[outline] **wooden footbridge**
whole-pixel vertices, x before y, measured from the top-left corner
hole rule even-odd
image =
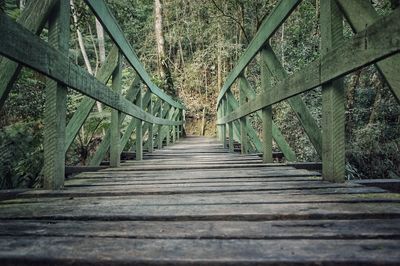
[[[400,8],[385,17],[378,16],[368,0],[321,0],[321,57],[303,70],[288,77],[267,41],[301,1],[295,0],[282,0],[262,23],[255,37],[228,77],[218,98],[218,139],[199,137],[183,137],[185,108],[162,91],[153,83],[103,0],[85,0],[115,44],[100,72],[94,77],[68,59],[69,17],[69,0],[31,0],[16,22],[0,12],[0,54],[4,56],[0,63],[0,108],[22,66],[31,68],[47,76],[44,146],[44,189],[0,191],[0,265],[176,265],[187,264],[328,265],[400,265],[400,196],[383,189],[345,182],[344,129],[344,93],[342,76],[367,65],[375,64],[385,79],[396,99],[400,100],[400,81],[398,77],[400,66]],[[109,168],[96,171],[85,171],[65,180],[65,154],[97,100],[113,109],[110,127],[86,170],[99,166],[109,150]],[[297,168],[295,155],[272,120],[271,106],[286,99],[297,115],[306,133],[322,160],[322,172]],[[322,130],[318,127],[299,94],[321,86],[323,98]],[[259,54],[261,66],[261,94],[256,94],[243,73],[246,67]],[[72,118],[66,123],[66,97],[67,87],[87,95]],[[122,56],[138,76],[124,96],[121,92]],[[135,137],[134,160],[121,161],[121,155],[132,133]],[[261,137],[248,120],[248,115],[257,115],[264,121]],[[285,157],[285,163],[274,163],[272,148],[273,139]],[[351,39],[343,40],[343,15],[356,33]],[[230,89],[237,80],[240,93],[238,99]],[[47,23],[48,41],[38,37]],[[127,117],[132,117],[125,131],[121,133],[121,125]],[[241,153],[234,152],[235,142],[240,142]],[[112,78],[112,90],[105,84]]]

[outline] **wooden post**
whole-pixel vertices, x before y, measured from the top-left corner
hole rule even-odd
[[[67,87],[53,80],[48,78],[45,92],[46,96],[44,119],[45,128],[44,129],[44,167],[43,171],[44,177],[44,189],[58,189],[62,188],[64,184],[65,168],[65,151],[64,153],[65,141],[66,113]],[[69,47],[70,25],[70,6],[68,1],[59,1],[49,19],[49,23],[48,40],[49,44],[63,53],[68,56]]]
[[[135,157],[137,161],[139,161],[143,160],[143,121],[139,119],[137,119],[136,123],[136,155]],[[141,108],[143,108],[143,106],[142,99],[143,101],[142,92],[142,88],[141,88],[137,96],[136,105]]]
[[[167,125],[166,127],[167,129],[166,142],[166,146],[169,146],[171,142],[171,126]],[[172,111],[171,109],[172,115],[174,112],[174,107],[171,107]]]
[[[227,147],[226,129],[227,128],[226,124],[222,124],[224,125],[221,125],[222,129],[221,131],[223,146],[225,150]],[[227,109],[226,111],[227,105],[227,103],[224,97],[221,102],[222,116],[228,115],[227,114]]]
[[[241,119],[240,117],[240,127],[241,141],[240,139],[241,145],[241,152],[242,154],[246,154],[247,152],[247,136],[246,125],[247,125],[246,121],[246,117],[242,117]],[[239,77],[239,104],[241,105],[245,103],[245,99],[246,99],[243,87],[245,86],[245,78],[243,72]]]
[[[345,179],[345,116],[345,95],[344,91],[343,80],[339,79],[327,83],[322,86],[322,147],[323,179],[336,182],[343,182]],[[320,17],[321,37],[321,56],[325,55],[328,51],[337,47],[343,41],[343,21],[341,13],[335,1],[332,0],[321,1],[321,13]]]
[[[120,146],[119,148],[120,140],[120,126],[121,112],[115,109],[114,108],[111,112],[110,136],[110,167],[120,167]],[[121,93],[122,70],[121,59],[121,55],[119,52],[118,56],[118,60],[117,65],[112,75],[112,89],[117,92]]]
[[[172,143],[175,143],[176,141],[176,127],[174,124],[172,127]],[[176,120],[178,120],[178,116],[177,115]]]
[[[228,125],[229,143],[229,152],[233,153],[234,151],[234,142],[233,135],[234,137],[233,126],[233,122],[229,122]],[[225,94],[225,99],[226,109],[228,114],[233,111],[233,110],[229,103],[228,94]]]
[[[263,163],[273,163],[272,150],[272,106],[269,106],[262,109],[262,123],[263,131],[262,129],[263,143]],[[268,87],[268,83],[270,78],[268,69],[267,68],[267,63],[266,52],[263,48],[260,53],[261,57],[261,86],[262,90],[267,91]]]
[[[181,132],[181,125],[178,125],[177,128],[177,141],[179,141]],[[179,115],[177,120],[180,121],[182,120],[182,109],[180,109]]]
[[[163,140],[162,135],[162,125],[158,125],[158,149],[162,149],[163,146],[162,145]],[[166,104],[165,102],[161,102],[160,113],[159,111],[160,118],[163,118],[164,109],[164,105]]]
[[[222,143],[222,138],[221,125],[218,124],[217,127],[217,137]],[[222,117],[221,114],[222,106],[222,102],[218,105],[217,110],[217,120],[218,120]]]
[[[154,135],[153,130],[154,124],[150,123],[149,125],[148,142],[148,152],[151,153],[153,152],[154,145],[153,141]],[[150,102],[149,111],[153,116],[154,114],[154,104],[151,98]]]

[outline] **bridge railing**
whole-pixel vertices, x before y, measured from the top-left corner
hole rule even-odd
[[[64,185],[65,154],[97,101],[112,108],[110,127],[95,154],[88,165],[93,166],[100,165],[108,150],[110,151],[110,167],[120,166],[120,156],[134,130],[136,134],[135,144],[136,160],[143,160],[143,136],[147,133],[147,148],[150,153],[156,145],[161,149],[165,139],[167,144],[177,139],[182,131],[184,120],[184,105],[175,101],[154,84],[127,40],[111,12],[103,0],[85,0],[115,44],[104,63],[95,77],[69,59],[70,13],[70,3],[66,0],[35,0],[29,2],[16,23],[6,15],[0,12],[0,54],[6,57],[0,61],[0,109],[3,104],[22,67],[26,66],[47,76],[44,122],[44,163],[43,172],[45,189],[59,189]],[[67,87],[87,96],[82,101],[71,119],[66,124],[66,115]],[[122,67],[122,56],[133,68],[137,74],[125,96],[121,95]],[[126,116],[133,117],[127,128],[121,138],[121,126]],[[38,36],[48,22],[48,41]],[[105,85],[112,79],[112,89]],[[144,94],[143,86],[148,88]]]
[[[263,162],[272,162],[272,140],[274,139],[288,161],[296,160],[295,154],[273,122],[272,115],[272,105],[286,100],[293,110],[322,161],[324,179],[337,182],[345,181],[345,93],[342,77],[367,65],[375,64],[385,79],[397,101],[400,101],[400,82],[398,75],[400,68],[400,9],[396,8],[390,15],[382,18],[378,15],[369,1],[359,0],[325,0],[320,2],[320,25],[321,35],[320,58],[310,63],[306,68],[288,76],[269,43],[269,39],[301,2],[300,0],[281,0],[270,14],[262,23],[254,38],[229,75],[219,94],[217,106],[217,123],[221,141],[233,151],[234,135],[240,141],[242,153],[246,153],[252,146],[263,153]],[[320,129],[299,94],[322,86],[322,129]],[[261,73],[261,93],[257,96],[244,75],[246,67],[259,54]],[[262,143],[254,129],[247,121],[249,115],[255,113],[262,119]],[[343,40],[343,21],[344,17],[350,24],[355,34],[350,40]],[[235,99],[231,89],[235,82],[238,82],[239,92],[239,102]],[[274,87],[270,82],[271,76],[279,81]]]

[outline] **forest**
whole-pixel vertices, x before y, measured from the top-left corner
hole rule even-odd
[[[186,106],[186,135],[216,136],[216,106],[217,98],[227,76],[250,43],[264,18],[268,16],[278,1],[271,0],[106,0],[126,36],[154,83]],[[400,178],[400,107],[385,81],[373,65],[345,76],[346,106],[346,179]],[[24,67],[10,90],[7,98],[0,98],[0,189],[41,187],[41,170],[43,166],[43,128],[45,76]],[[308,63],[320,57],[319,2],[324,0],[304,0],[270,39],[270,44],[288,75],[306,67]],[[83,0],[70,0],[71,10],[71,32],[69,54],[70,59],[84,68],[91,74],[97,77],[113,48],[112,41]],[[110,124],[111,109],[98,101],[67,152],[67,165],[88,165]],[[321,160],[287,101],[283,101],[273,106],[273,119],[300,161],[316,162]],[[321,90],[317,89],[300,95],[321,128]],[[0,10],[17,21],[30,0],[0,0]],[[257,58],[247,67],[246,75],[251,85],[258,94],[260,87],[260,69]],[[398,5],[398,1],[382,0],[370,0],[379,15],[387,15]],[[72,116],[82,101],[83,95],[69,89],[67,122]],[[131,68],[125,68],[122,74],[123,94],[127,91],[136,74]],[[252,127],[261,135],[261,120],[253,115],[250,119]],[[344,38],[353,37],[351,26],[344,21]],[[0,89],[4,90],[4,76],[0,75]],[[40,37],[47,39],[47,30],[45,26]],[[232,92],[238,95],[238,88],[234,87]]]

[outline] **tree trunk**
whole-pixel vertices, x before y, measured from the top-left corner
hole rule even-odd
[[[99,22],[96,17],[95,21],[96,23],[96,28],[98,43],[99,52],[100,64],[103,64],[105,60],[106,57],[105,48],[104,31],[102,26],[100,22]]]
[[[159,73],[163,83],[163,88],[169,95],[173,96],[177,96],[174,87],[172,79],[171,73],[165,52],[165,41],[163,33],[163,24],[162,9],[162,5],[161,0],[154,0],[155,18],[155,34],[157,45],[158,59],[158,63]]]

